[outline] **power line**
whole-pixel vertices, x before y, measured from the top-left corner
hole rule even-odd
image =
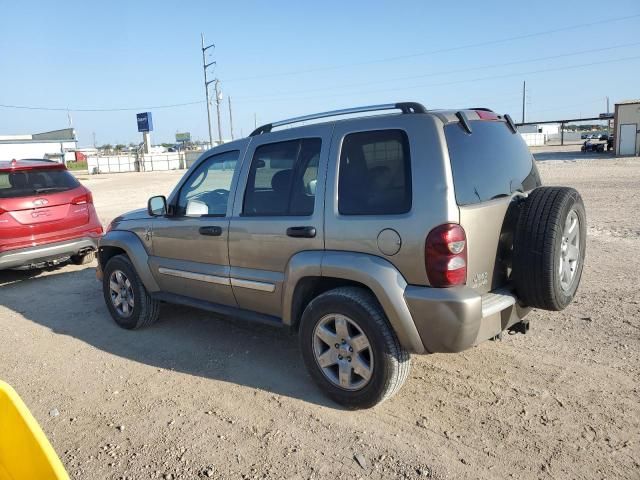
[[[401,60],[444,53],[448,53],[461,50],[499,44],[524,39],[557,33],[581,28],[627,20],[640,17],[640,13],[630,16],[618,17],[580,24],[527,34],[475,43],[405,55],[389,57],[367,61],[349,63],[338,65],[321,67],[317,67],[309,69],[238,78],[226,80],[227,82],[232,81],[242,81],[294,75],[341,69],[350,67],[384,63]]]
[[[21,105],[0,104],[0,108],[22,109],[27,110],[78,112],[106,112],[154,110],[180,107],[205,103],[203,100],[190,102],[165,105],[134,107],[112,108],[100,108],[90,107],[92,108],[84,107],[80,108],[58,107],[29,106]]]
[[[506,74],[495,75],[445,82],[398,87],[394,87],[374,90],[362,90],[357,92],[341,93],[332,94],[331,97],[348,96],[356,94],[365,94],[395,91],[410,90],[419,88],[445,86],[471,82],[476,82],[486,80],[515,77],[521,77],[527,75],[531,75],[550,72],[560,71],[592,66],[640,59],[640,56],[635,56],[617,59],[601,61],[554,68],[535,70]],[[309,100],[321,98],[327,99],[327,95],[315,95],[317,96],[297,97],[284,97],[276,99],[252,100],[251,104],[262,101],[267,102],[280,101],[284,99],[293,100]]]
[[[292,94],[299,94],[310,93],[334,90],[342,90],[346,88],[354,88],[369,85],[382,84],[399,81],[447,75],[452,74],[510,66],[521,64],[533,63],[541,61],[556,59],[585,54],[605,51],[632,46],[640,45],[640,42],[631,43],[579,51],[536,58],[525,60],[519,60],[496,64],[492,64],[445,71],[432,72],[425,74],[391,78],[384,80],[379,80],[342,85],[291,92],[284,95],[284,99],[288,97]],[[282,97],[282,93],[272,95],[238,96],[234,98],[245,100],[275,97]]]
[[[513,77],[573,69],[604,64],[635,60],[640,59],[640,55],[622,58],[561,67],[506,74],[496,75],[446,82],[399,87],[371,90],[359,91],[355,93],[360,94],[376,93],[392,91],[408,90],[412,89],[436,86],[442,86],[493,79]],[[59,107],[29,106],[23,105],[0,104],[0,108],[46,111],[83,112],[101,112],[138,111],[172,108],[201,104],[206,102],[202,100],[190,102],[164,105],[134,107],[112,108],[84,108]],[[260,97],[256,100],[252,100],[252,103],[258,101],[279,101],[283,99],[302,100],[322,98],[326,98],[326,95],[316,96],[298,97],[284,96],[276,98],[271,98]],[[354,95],[355,92],[344,92],[331,95],[334,96],[343,96]],[[246,99],[251,97],[242,97]]]
[[[588,105],[600,102],[601,100],[599,97],[598,99],[588,100],[583,101],[579,103],[561,105],[557,105],[551,108],[538,109],[534,110],[529,110],[528,113],[540,113],[545,112],[554,111],[577,107],[581,106]]]

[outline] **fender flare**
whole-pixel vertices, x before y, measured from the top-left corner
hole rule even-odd
[[[112,230],[107,233],[99,240],[98,251],[105,247],[115,247],[124,250],[148,292],[158,292],[160,289],[150,269],[148,262],[149,257],[148,253],[139,237],[134,232],[119,230]]]
[[[283,296],[283,323],[290,325],[294,321],[291,317],[295,291],[298,282],[306,277],[315,276],[344,279],[362,284],[369,288],[376,297],[384,311],[402,346],[412,353],[426,353],[425,349],[404,297],[407,282],[395,266],[385,259],[372,255],[362,253],[334,251],[309,251],[297,254],[292,257],[285,272],[285,278]]]

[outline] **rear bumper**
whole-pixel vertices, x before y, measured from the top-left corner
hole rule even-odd
[[[514,294],[507,290],[498,290],[482,295],[470,288],[433,288],[413,286],[407,286],[404,296],[421,339],[428,352],[458,352],[478,344],[497,335],[502,331],[519,322],[528,314],[531,309],[520,305]]]
[[[0,270],[4,269],[15,268],[38,264],[73,255],[85,250],[95,250],[97,247],[97,238],[91,237],[81,237],[75,239],[12,250],[7,251],[0,253]]]

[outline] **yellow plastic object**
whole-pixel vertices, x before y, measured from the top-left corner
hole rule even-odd
[[[60,460],[37,422],[21,399],[12,387],[0,380],[0,480],[68,480],[69,478]]]

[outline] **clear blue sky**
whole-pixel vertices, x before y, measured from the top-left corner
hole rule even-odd
[[[214,53],[223,92],[223,137],[230,137],[226,96],[232,96],[235,135],[250,133],[256,112],[259,124],[295,115],[357,105],[409,100],[421,101],[428,107],[486,106],[520,119],[522,81],[526,80],[529,92],[527,121],[596,114],[605,111],[605,95],[614,101],[640,97],[640,4],[637,0],[601,1],[484,1],[433,2],[421,1],[275,1],[268,2],[160,1],[58,2],[4,0],[0,5],[0,104],[39,107],[69,107],[81,145],[90,145],[95,131],[97,144],[139,142],[134,111],[112,112],[78,112],[84,108],[132,108],[203,101],[200,32],[217,45]],[[208,137],[205,103],[152,111],[156,129],[151,139],[156,143],[172,141],[176,131],[190,131],[195,139]],[[67,127],[67,112],[0,108],[0,134],[29,133]],[[637,15],[633,18],[565,30],[566,27]]]

